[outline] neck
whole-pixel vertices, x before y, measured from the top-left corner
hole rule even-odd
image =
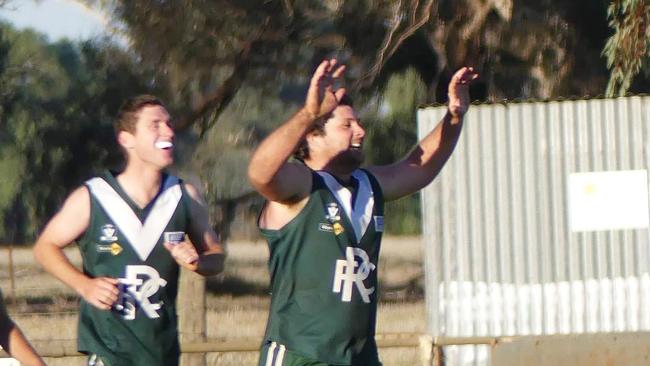
[[[317,170],[324,171],[334,176],[338,180],[346,184],[350,183],[352,174],[354,170],[350,170],[349,168],[344,168],[336,166],[332,164],[318,164],[317,162],[310,160],[305,160],[306,165],[313,170]]]
[[[127,163],[126,169],[116,177],[121,186],[130,198],[141,208],[146,206],[159,192],[162,180],[162,170],[140,167],[136,167]]]

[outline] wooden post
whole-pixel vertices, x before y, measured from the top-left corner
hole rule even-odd
[[[431,366],[433,352],[432,348],[433,344],[433,339],[430,335],[426,334],[419,337],[419,348],[420,352],[421,366]]]
[[[8,256],[8,266],[10,282],[10,296],[11,300],[10,300],[13,304],[15,297],[15,275],[13,259],[13,243],[10,243],[8,251],[9,251]]]
[[[179,321],[179,339],[181,344],[191,342],[204,342],[206,339],[205,294],[205,279],[204,277],[185,269],[181,269],[177,305]],[[206,358],[204,353],[181,353],[180,366],[206,366]]]
[[[433,346],[433,366],[444,366],[445,364],[443,347],[440,345],[436,344],[434,345]]]

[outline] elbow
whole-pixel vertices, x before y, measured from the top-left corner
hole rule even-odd
[[[40,242],[37,241],[33,249],[33,256],[35,261],[41,265],[43,264],[44,255],[43,250],[44,252],[44,247],[43,249],[44,243]]]
[[[222,273],[225,267],[225,254],[221,253],[213,253],[205,255],[204,260],[199,261],[196,273],[205,276],[214,276]]]
[[[255,164],[249,165],[247,173],[249,181],[255,190],[259,191],[263,191],[267,187],[271,185],[273,178],[272,176],[263,173],[263,169],[255,166]]]

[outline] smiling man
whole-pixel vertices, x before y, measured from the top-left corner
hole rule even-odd
[[[478,75],[470,68],[463,68],[455,73],[449,85],[449,111],[434,130],[428,135],[402,160],[387,166],[371,166],[361,170],[363,156],[362,147],[365,131],[343,89],[335,89],[334,82],[342,76],[345,69],[334,60],[324,60],[312,76],[304,107],[267,137],[253,154],[248,171],[251,183],[268,201],[262,210],[258,225],[269,243],[272,299],[270,312],[259,361],[260,366],[342,365],[381,366],[374,337],[377,305],[377,263],[383,229],[383,202],[411,194],[429,184],[439,172],[453,151],[461,131],[463,117],[469,106],[468,86]],[[293,153],[300,162],[287,161]]]
[[[115,124],[117,139],[126,156],[126,167],[119,173],[108,172],[90,180],[70,194],[61,209],[49,222],[35,244],[35,258],[45,269],[74,290],[82,297],[78,330],[78,350],[89,355],[88,365],[124,366],[141,365],[178,366],[180,352],[179,347],[175,304],[178,287],[179,265],[203,275],[216,275],[223,269],[224,251],[209,223],[206,205],[196,188],[163,171],[173,163],[174,133],[169,114],[161,102],[153,96],[143,95],[126,101],[119,111]],[[74,241],[78,243],[83,259],[83,271],[76,270],[62,250]]]

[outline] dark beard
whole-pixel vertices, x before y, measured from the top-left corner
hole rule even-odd
[[[356,151],[354,150],[349,150],[345,151],[333,158],[329,165],[332,166],[336,166],[340,169],[346,171],[353,171],[360,167],[364,160],[363,152],[360,149]]]

